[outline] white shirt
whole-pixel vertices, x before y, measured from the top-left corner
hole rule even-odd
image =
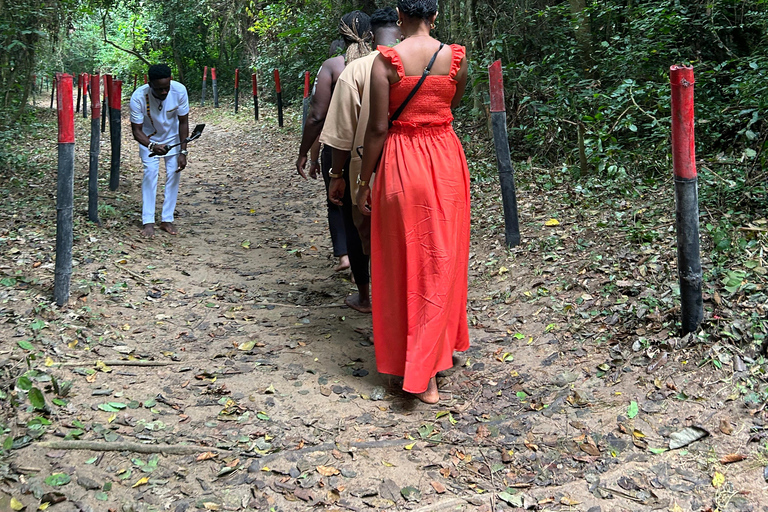
[[[132,95],[130,104],[131,114],[131,123],[142,124],[142,129],[152,142],[171,145],[180,143],[178,117],[189,114],[189,104],[187,91],[184,85],[172,80],[170,84],[170,90],[165,100],[160,100],[154,96],[148,84],[143,85],[137,88]],[[142,159],[147,158],[149,153],[148,148],[140,144],[140,155]],[[181,150],[179,145],[168,152],[167,156],[176,154]]]

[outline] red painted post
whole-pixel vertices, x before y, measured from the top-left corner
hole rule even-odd
[[[254,107],[254,111],[255,121],[258,121],[259,115],[258,100],[257,81],[257,77],[256,73],[252,73],[252,91]]]
[[[89,198],[88,215],[89,221],[100,224],[98,213],[98,161],[100,150],[100,135],[99,126],[101,114],[100,95],[100,75],[90,75],[91,115],[91,136],[89,157]]]
[[[89,73],[83,73],[82,78],[83,76],[82,85],[82,96],[83,94],[82,103],[82,108],[83,118],[87,118],[88,89],[89,87]]]
[[[57,192],[57,217],[54,298],[57,305],[62,306],[66,304],[69,298],[72,269],[73,216],[74,174],[74,151],[75,141],[73,99],[73,79],[71,75],[65,74],[57,74],[58,153]]]
[[[147,74],[146,74],[143,75],[144,83],[145,84],[149,83],[148,82]]]
[[[135,73],[134,75],[133,91],[134,90],[137,88],[137,83],[138,77]]]
[[[239,97],[239,70],[240,69],[236,68],[235,75],[235,113],[236,115],[238,111]]]
[[[302,131],[305,125],[310,103],[310,75],[309,71],[305,71],[304,80],[304,93],[303,97],[302,120]]]
[[[278,123],[279,127],[283,127],[283,108],[282,95],[280,82],[279,69],[274,69],[273,73],[274,77],[275,87],[277,99],[278,117]]]
[[[79,74],[77,80],[77,101],[76,105],[75,112],[80,112],[81,101],[82,83],[82,74]]]
[[[501,61],[497,60],[488,67],[489,77],[490,101],[491,120],[498,167],[505,222],[505,242],[508,247],[514,247],[520,244],[520,236],[513,166],[511,162],[507,129],[506,112]]]
[[[110,114],[109,118],[110,126],[111,158],[109,189],[113,191],[117,190],[119,186],[121,146],[121,105],[122,81],[118,80],[109,80],[111,87],[109,97],[109,106]]]
[[[214,102],[214,108],[218,108],[219,107],[218,100],[218,89],[217,84],[216,69],[212,67],[211,69],[212,81],[213,98]]]
[[[702,272],[700,256],[698,194],[697,174],[695,162],[694,113],[694,75],[692,66],[681,66],[673,65],[670,69],[672,127],[672,148],[676,201],[676,217],[678,274],[680,286],[682,334],[696,331],[703,317]]]
[[[111,83],[112,77],[108,73],[103,76],[103,85],[104,91],[103,93],[102,110],[101,133],[105,133],[106,120],[108,119],[110,112],[108,107],[109,91],[111,87]]]
[[[205,66],[204,69],[202,85],[201,107],[205,107],[205,100],[206,90],[207,80],[208,66]]]

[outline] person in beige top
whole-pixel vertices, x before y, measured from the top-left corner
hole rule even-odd
[[[347,305],[360,311],[370,311],[370,302],[368,296],[368,266],[370,250],[370,217],[363,216],[354,205],[357,189],[357,180],[360,173],[362,146],[370,110],[370,93],[369,86],[371,66],[379,52],[375,52],[349,63],[339,77],[328,109],[327,120],[320,137],[322,143],[332,148],[333,158],[332,177],[329,189],[329,200],[342,207],[346,230],[356,230],[361,240],[364,253],[361,258],[349,257],[355,271],[354,259],[359,259],[359,266],[364,265],[364,271],[357,271],[366,277],[364,289],[360,287],[360,279],[356,279],[360,294],[348,297],[346,301]],[[375,45],[391,46],[398,43],[402,33],[397,25],[397,11],[391,7],[376,10],[371,17],[371,28],[373,32]]]

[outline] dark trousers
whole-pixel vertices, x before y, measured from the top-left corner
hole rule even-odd
[[[346,184],[342,208],[344,225],[345,227],[348,253],[351,269],[355,279],[356,283],[369,283],[370,278],[369,269],[369,256],[365,254],[360,236],[357,228],[354,223],[352,209],[357,207],[352,204],[349,177],[348,161],[344,174],[345,184]]]
[[[325,197],[327,205],[329,227],[333,248],[333,253],[335,257],[339,257],[348,254],[345,222],[343,217],[342,208],[332,203],[328,199],[328,193],[330,182],[329,172],[332,170],[332,149],[328,146],[324,146],[321,155],[321,169],[325,185]]]

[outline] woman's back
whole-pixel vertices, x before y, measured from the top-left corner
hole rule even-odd
[[[453,119],[451,107],[457,88],[456,75],[459,71],[465,54],[465,48],[459,45],[451,45],[443,48],[436,58],[430,73],[418,91],[409,102],[394,124],[396,126],[424,126],[450,124]],[[389,111],[390,115],[402,104],[418,82],[425,68],[439,46],[437,41],[435,49],[428,45],[423,46],[400,44],[393,48],[379,47],[381,54],[393,66],[396,76],[392,74],[389,99]],[[399,51],[403,51],[402,56]]]

